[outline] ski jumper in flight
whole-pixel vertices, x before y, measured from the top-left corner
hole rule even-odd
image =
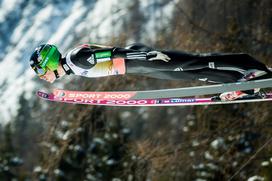
[[[166,50],[159,50],[137,43],[126,47],[115,47],[92,44],[85,44],[77,47],[71,50],[64,56],[60,53],[55,45],[45,44],[38,46],[33,53],[30,59],[30,64],[32,68],[40,78],[52,83],[57,79],[65,75],[69,75],[73,74],[86,77],[100,77],[116,75],[133,74],[151,77],[159,79],[178,80],[197,80],[218,83],[227,83],[252,80],[268,78],[272,78],[272,73],[266,66],[249,55],[244,53],[189,53],[180,51]],[[258,93],[259,89],[253,89],[255,90],[226,92],[220,95],[221,100],[233,100],[245,96]]]

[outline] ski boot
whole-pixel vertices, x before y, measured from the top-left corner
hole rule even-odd
[[[219,95],[220,100],[223,101],[231,101],[241,99],[247,99],[260,97],[261,93],[260,94],[260,89],[258,88],[259,89],[255,89],[247,91],[238,91],[226,92]]]
[[[267,97],[266,93],[262,91],[259,90],[261,89],[253,89],[255,90],[245,91],[235,91],[223,93],[218,96],[216,96],[212,97],[212,101],[216,102],[219,101],[230,101],[239,100],[258,99],[262,99]]]
[[[258,98],[262,97],[262,93],[261,93],[259,88],[255,88],[255,89],[244,91],[238,91],[226,92],[219,95],[217,99],[219,98],[219,100],[224,101],[231,101],[239,99],[243,99]],[[239,81],[240,82],[248,81],[267,74],[267,72],[259,70],[254,69],[252,70],[248,70],[245,74]]]

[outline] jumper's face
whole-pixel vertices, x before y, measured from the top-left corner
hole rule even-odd
[[[43,75],[38,77],[40,77],[40,78],[49,82],[52,83],[56,80],[56,77],[54,72],[50,70],[49,70]]]

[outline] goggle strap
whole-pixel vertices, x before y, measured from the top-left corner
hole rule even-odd
[[[57,80],[59,77],[60,77],[57,71],[58,70],[54,70],[54,74],[55,74]]]

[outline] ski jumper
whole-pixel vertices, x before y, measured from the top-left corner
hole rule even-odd
[[[61,61],[63,67],[67,74],[74,74],[87,77],[100,77],[113,75],[134,74],[152,77],[161,79],[176,80],[197,80],[220,83],[236,82],[246,75],[248,70],[258,70],[267,72],[267,74],[259,78],[271,77],[271,73],[265,65],[247,54],[241,53],[189,53],[180,51],[164,50],[156,50],[141,44],[134,44],[124,48],[114,47],[101,48],[94,45],[83,45],[68,52],[66,56]],[[149,59],[155,56],[154,51],[159,51],[171,58],[170,62],[166,62],[158,60],[150,61]]]

